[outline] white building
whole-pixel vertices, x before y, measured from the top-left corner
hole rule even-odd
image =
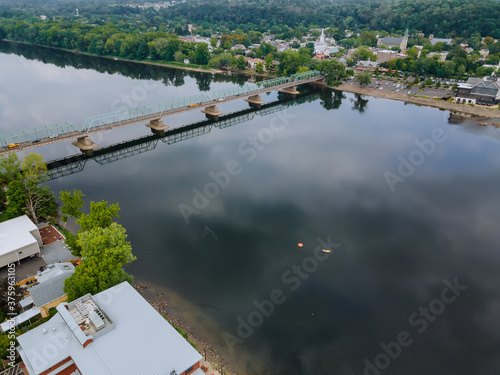
[[[40,247],[43,245],[39,230],[35,224],[25,215],[0,223],[0,268],[14,262],[18,262],[22,259],[36,254],[40,255]]]
[[[323,53],[328,46],[326,42],[325,41],[324,30],[322,30],[319,40],[319,41],[314,43],[314,52],[315,54],[319,53]]]
[[[178,375],[205,375],[200,368],[201,356],[129,283],[125,282],[92,296],[88,294],[70,303],[63,302],[57,306],[57,313],[47,322],[19,336],[17,349],[22,358],[25,372],[31,375],[51,374],[108,375],[166,375],[174,373]]]

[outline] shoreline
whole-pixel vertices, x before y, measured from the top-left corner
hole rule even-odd
[[[268,78],[274,78],[277,76],[270,76],[266,74],[262,74],[252,71],[232,69],[228,70],[223,70],[214,68],[206,69],[187,66],[172,65],[167,63],[163,63],[150,61],[143,61],[127,59],[115,56],[103,55],[98,55],[80,51],[49,46],[34,44],[26,42],[7,39],[0,39],[0,41],[11,43],[55,50],[65,52],[72,53],[76,55],[82,55],[90,57],[102,58],[110,60],[156,66],[187,71],[226,75],[230,74]]]
[[[392,100],[401,101],[423,106],[428,106],[437,108],[441,110],[445,110],[453,112],[471,115],[491,119],[500,118],[500,110],[492,108],[477,105],[473,107],[469,105],[465,104],[452,103],[439,99],[426,98],[397,92],[387,91],[383,91],[373,88],[356,86],[343,83],[337,87],[327,86],[333,90],[347,92]]]
[[[236,366],[234,362],[230,361],[221,355],[222,350],[220,342],[206,338],[211,334],[209,329],[217,329],[217,327],[211,327],[213,322],[207,321],[197,316],[189,301],[185,300],[167,287],[138,278],[134,276],[134,287],[159,314],[167,318],[172,325],[179,328],[187,334],[187,341],[194,344],[196,350],[203,356],[205,350],[206,355],[206,360],[212,364],[213,368],[224,375],[237,375],[238,373],[234,370]],[[188,314],[184,311],[179,310],[187,310]],[[197,328],[192,326],[197,324]],[[221,366],[223,371],[221,372]]]

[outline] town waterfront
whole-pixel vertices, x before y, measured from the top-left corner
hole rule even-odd
[[[86,200],[119,202],[121,209],[119,222],[127,229],[137,260],[126,270],[142,281],[166,288],[176,294],[171,312],[181,314],[187,325],[215,347],[238,374],[442,374],[491,374],[500,367],[500,304],[499,203],[500,129],[478,126],[476,120],[451,117],[449,112],[393,101],[328,91],[310,96],[303,103],[283,105],[280,111],[225,128],[211,127],[199,136],[171,144],[160,142],[146,152],[102,164],[89,159],[81,172],[48,182],[53,191],[77,188],[86,193]],[[249,77],[225,77],[112,61],[24,46],[0,44],[0,125],[2,133],[67,121],[80,126],[88,116],[192,95],[245,82]],[[138,125],[95,136],[94,141],[104,146],[148,134],[150,129]],[[47,161],[78,153],[68,141],[36,149]],[[165,119],[172,128],[204,119],[202,114],[195,111]],[[224,114],[248,108],[244,101],[219,105]],[[262,97],[266,102],[280,100],[276,92]]]

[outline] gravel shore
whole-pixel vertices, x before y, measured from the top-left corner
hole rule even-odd
[[[330,88],[335,90],[371,96],[407,102],[419,105],[429,106],[439,108],[445,110],[462,113],[473,115],[484,118],[500,118],[500,110],[497,108],[492,108],[481,106],[473,106],[465,104],[452,103],[442,100],[420,97],[403,93],[383,90],[379,90],[375,88],[363,87],[355,85],[351,85],[343,83],[339,86]]]
[[[170,323],[187,333],[187,340],[194,345],[202,356],[206,350],[206,355],[207,361],[211,362],[212,366],[220,371],[222,365],[222,374],[227,375],[236,375],[233,365],[219,354],[222,352],[221,342],[212,336],[216,327],[211,326],[211,322],[202,319],[188,306],[188,302],[184,300],[166,287],[148,282],[135,278],[135,289],[163,316],[167,318]],[[192,327],[194,323],[197,327]]]

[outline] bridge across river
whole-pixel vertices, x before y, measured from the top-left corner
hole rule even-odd
[[[253,84],[228,88],[214,91],[211,96],[202,94],[185,98],[171,100],[167,102],[159,103],[155,110],[145,106],[94,116],[88,117],[81,129],[77,129],[73,124],[67,123],[39,127],[18,132],[13,132],[0,136],[0,154],[33,148],[67,140],[76,139],[72,144],[89,154],[98,146],[90,140],[89,135],[139,123],[145,123],[155,133],[162,135],[168,127],[163,123],[162,118],[184,112],[200,109],[210,119],[217,121],[222,112],[217,108],[218,104],[240,99],[247,101],[251,107],[258,108],[264,103],[260,94],[276,90],[294,96],[299,93],[296,89],[297,85],[319,81],[324,78],[319,71],[309,71],[287,77],[283,77],[267,80]]]

